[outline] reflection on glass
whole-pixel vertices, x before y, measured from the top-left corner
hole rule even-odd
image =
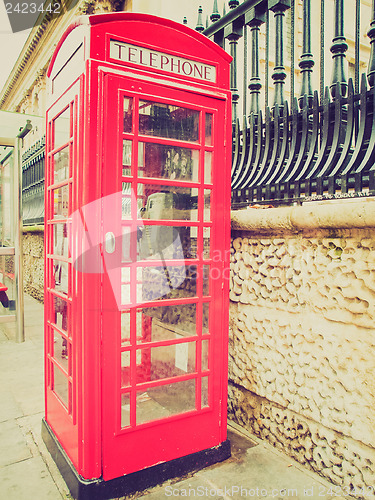
[[[65,223],[57,223],[52,225],[53,241],[53,254],[68,257],[68,225]]]
[[[136,410],[137,414],[136,421],[138,424],[167,417],[173,415],[183,413],[195,409],[195,379],[184,381],[150,388],[137,393],[137,406]]]
[[[203,230],[203,258],[206,259],[210,258],[210,247],[211,233],[211,229],[208,227],[204,227]]]
[[[57,260],[53,260],[53,272],[54,284],[53,288],[61,293],[68,294],[68,262],[59,261]]]
[[[196,227],[174,226],[145,225],[139,227],[137,236],[138,242],[138,260],[148,259],[153,260],[184,259],[188,259],[195,258],[197,253],[197,248]]]
[[[136,383],[142,383],[152,381],[183,375],[187,373],[191,373],[195,371],[196,348],[196,342],[187,342],[187,343],[149,348],[146,348],[141,351],[141,359],[146,360],[146,370],[137,370],[137,374]]]
[[[142,271],[141,282],[137,296],[137,303],[162,299],[169,299],[193,297],[197,295],[197,270],[196,266],[181,266],[165,265],[167,266],[144,267]]]
[[[122,175],[125,176],[130,176],[131,174],[132,152],[132,141],[128,140],[124,140],[123,142],[122,169]]]
[[[68,142],[70,137],[71,137],[70,132],[70,108],[68,108],[58,116],[54,121],[54,149]]]
[[[130,385],[130,351],[123,351],[125,352],[121,352],[121,386],[125,387]]]
[[[208,377],[203,377],[201,380],[201,406],[202,408],[210,406],[209,405],[209,398],[208,387],[209,389],[208,381]]]
[[[53,157],[54,173],[54,183],[57,183],[69,178],[69,146],[57,152]]]
[[[68,331],[68,304],[63,298],[59,297],[54,297],[53,307],[54,311],[53,321],[59,328],[65,331]]]
[[[202,340],[202,354],[201,358],[202,362],[202,371],[204,371],[208,369],[209,349],[209,341],[207,340]]]
[[[63,218],[68,218],[69,202],[69,187],[70,186],[66,185],[54,190],[53,191],[54,213],[54,219]]]
[[[199,151],[191,149],[159,144],[139,142],[139,157],[138,161],[139,177],[148,177],[163,178],[173,180],[181,180],[198,182]]]
[[[205,334],[205,333],[209,333],[209,311],[210,307],[209,303],[203,303],[202,325],[202,333]]]
[[[56,394],[66,407],[68,407],[69,393],[69,388],[68,381],[66,377],[63,373],[57,366],[53,364],[53,389]]]
[[[131,133],[132,131],[132,126],[133,106],[133,98],[124,97],[124,115],[123,126],[124,124],[123,131],[126,133]]]
[[[212,152],[205,152],[205,156],[204,173],[204,182],[208,184],[210,184],[212,181]]]
[[[205,189],[204,192],[204,221],[211,221],[211,192],[213,191]]]
[[[209,296],[210,294],[210,266],[206,265],[204,265],[202,269],[203,275],[203,296]]]
[[[197,220],[197,215],[198,193],[196,188],[192,188],[173,186],[161,186],[145,184],[140,186],[144,187],[142,191],[143,196],[142,200],[144,204],[142,214],[142,219],[165,220]]]
[[[163,306],[139,309],[142,318],[141,322],[137,322],[137,342],[141,343],[148,342],[155,342],[164,340],[177,339],[194,336],[197,334],[196,329],[196,319],[197,313],[196,308],[196,304],[184,304],[178,305]]]
[[[197,142],[199,138],[199,118],[200,112],[198,111],[169,104],[159,103],[148,101],[139,101],[139,133],[147,135],[156,136],[185,141]]]
[[[123,182],[122,185],[122,218],[123,220],[127,220],[131,219],[131,183]]]
[[[126,427],[130,426],[130,393],[126,393],[121,395],[121,427]]]
[[[53,349],[53,355],[55,359],[64,369],[69,374],[69,370],[68,355],[69,357],[68,349],[71,350],[67,340],[65,338],[55,331],[54,330]]]
[[[212,114],[206,113],[205,118],[205,145],[210,146],[212,145]]]

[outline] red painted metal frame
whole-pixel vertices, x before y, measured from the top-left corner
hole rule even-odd
[[[80,334],[79,324],[75,324],[73,330],[74,310],[76,306],[76,297],[73,293],[71,277],[68,286],[68,297],[52,290],[52,267],[54,258],[67,262],[71,269],[72,259],[54,256],[52,240],[54,223],[67,223],[77,204],[74,189],[76,185],[73,180],[77,174],[79,147],[78,130],[79,120],[77,116],[79,109],[78,103],[81,92],[81,82],[77,81],[48,111],[47,116],[46,166],[45,175],[45,307],[45,384],[46,390],[45,397],[46,413],[50,425],[73,463],[78,463],[79,442],[77,420],[77,410],[78,396],[77,392],[78,368]],[[65,373],[68,385],[68,409],[52,389],[53,383],[53,370],[55,366],[60,370],[61,366],[54,358],[54,332],[66,338],[70,346],[69,360],[70,368],[69,373]],[[69,107],[71,115],[70,132],[70,138],[68,142],[54,149],[53,140],[55,118]],[[69,175],[67,180],[55,183],[53,176],[53,154],[64,148],[67,143],[70,149],[69,162]],[[61,219],[54,219],[54,190],[64,185],[69,187],[69,209],[68,217]],[[53,313],[54,308],[53,303],[55,297],[66,301],[69,312],[68,317],[68,327],[66,331],[61,330],[54,322]]]
[[[85,62],[84,73],[61,95],[56,96],[47,114],[46,215],[45,355],[46,419],[79,474],[86,479],[103,477],[109,479],[168,460],[220,444],[226,437],[227,346],[229,288],[228,283],[230,224],[231,99],[229,89],[229,69],[230,57],[215,44],[202,35],[184,26],[164,19],[139,14],[118,13],[92,16],[79,19],[66,31],[54,54],[47,74],[51,77],[56,57],[75,27],[86,25],[88,29],[85,44],[89,46],[89,57]],[[68,260],[71,267],[69,329],[67,335],[52,325],[53,297],[59,294],[52,289],[52,212],[53,208],[52,187],[52,121],[70,104],[74,110],[70,187],[71,191],[69,215],[91,203],[97,207],[97,227],[91,236],[96,241],[102,241],[106,223],[97,200],[116,192],[122,179],[118,147],[125,135],[118,130],[121,114],[120,96],[125,94],[132,96],[150,96],[171,104],[182,102],[201,111],[201,129],[203,129],[203,114],[206,109],[215,114],[216,141],[214,166],[211,201],[212,222],[203,223],[205,227],[211,227],[211,249],[219,258],[208,261],[198,257],[188,263],[199,265],[209,263],[222,279],[214,285],[211,297],[182,300],[183,303],[196,302],[200,312],[203,302],[210,302],[213,329],[206,335],[199,334],[188,341],[210,340],[210,363],[206,374],[210,374],[212,397],[210,408],[183,414],[128,429],[120,429],[115,401],[119,396],[119,384],[111,379],[120,375],[112,370],[119,362],[120,344],[115,345],[111,331],[119,341],[119,310],[115,308],[115,301],[108,275],[99,273],[84,273],[74,268],[72,255]],[[217,68],[217,82],[202,82],[192,78],[173,75],[157,69],[146,69],[110,59],[108,46],[111,37],[165,53],[207,63]],[[71,402],[66,409],[51,386],[51,368],[54,364],[52,328],[71,344],[69,359],[71,370],[66,376],[71,388]],[[145,184],[168,185],[166,179],[141,179]],[[187,221],[170,221],[169,225],[196,225]],[[206,146],[188,144],[201,150],[201,164]],[[114,175],[105,175],[108,164],[112,166]],[[146,139],[161,144],[164,139],[154,137]],[[177,182],[181,186],[195,187],[193,183]],[[80,233],[75,236],[78,242],[82,241],[84,234]],[[131,312],[131,322],[135,326],[135,312]],[[204,185],[198,182],[201,193],[202,202]],[[202,235],[203,225],[199,221],[198,230]],[[190,375],[183,375],[180,380],[189,379]],[[174,140],[175,145],[187,145]],[[175,305],[179,301],[164,301]],[[161,223],[150,220],[149,225]],[[199,408],[200,400],[198,395],[196,401]],[[198,347],[198,363],[201,355]]]

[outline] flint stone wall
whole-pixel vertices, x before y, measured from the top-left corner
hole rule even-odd
[[[375,478],[375,360],[375,201],[345,202],[276,209],[249,209],[233,213],[230,284],[229,415],[236,422],[342,488],[341,494],[374,498]]]
[[[23,233],[23,241],[24,287],[24,291],[38,300],[42,302],[44,301],[44,230],[43,225],[31,228],[25,227]]]

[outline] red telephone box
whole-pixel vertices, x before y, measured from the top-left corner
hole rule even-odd
[[[228,285],[230,225],[231,96],[229,90],[230,56],[203,35],[171,21],[141,14],[117,13],[80,17],[65,33],[55,51],[48,71],[49,99],[47,118],[45,249],[45,390],[46,412],[42,427],[44,440],[60,468],[75,498],[109,498],[147,487],[175,475],[225,459],[231,454],[226,432],[227,376]]]

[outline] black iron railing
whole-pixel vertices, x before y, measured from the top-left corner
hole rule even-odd
[[[200,8],[196,28],[231,53],[233,59],[231,76],[233,123],[232,199],[234,208],[256,203],[288,204],[314,199],[375,195],[375,51],[375,0],[371,4],[360,0],[289,0],[230,0],[228,13],[220,15],[217,0],[214,0],[213,11],[204,28],[203,13]],[[352,33],[344,34],[344,7],[351,20]],[[326,85],[329,75],[330,83]]]
[[[43,137],[22,154],[22,191],[23,213],[23,223],[26,225],[39,224],[44,222],[44,187],[45,165],[45,138]]]

